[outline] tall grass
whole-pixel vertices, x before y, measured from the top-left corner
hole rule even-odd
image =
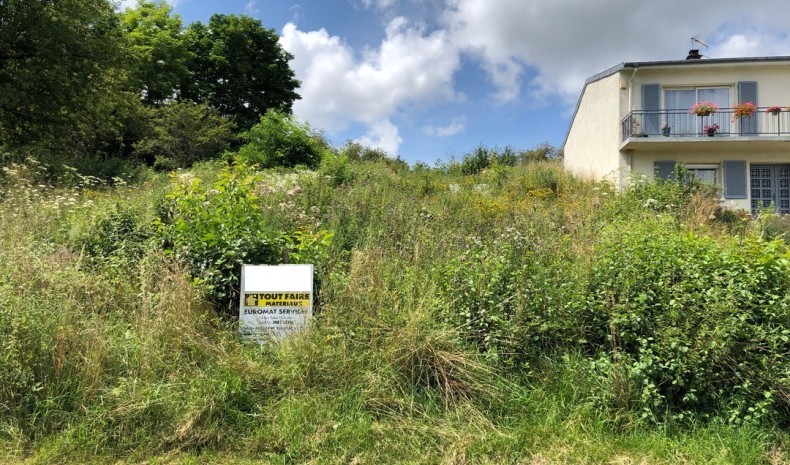
[[[775,259],[764,272],[790,276],[781,263],[787,253],[781,242],[761,242],[762,228],[747,225],[736,230],[715,220],[705,200],[691,198],[671,211],[656,211],[643,192],[616,196],[608,186],[581,182],[552,162],[492,166],[461,175],[458,169],[408,169],[393,163],[340,160],[323,172],[262,172],[250,197],[261,211],[261,230],[307,235],[332,232],[330,246],[309,251],[319,265],[320,303],[311,329],[272,346],[256,347],[239,342],[233,319],[218,312],[182,254],[167,252],[172,246],[152,224],[170,211],[165,196],[174,191],[167,178],[153,178],[143,185],[87,181],[77,175],[51,182],[34,162],[14,166],[2,177],[0,252],[0,453],[13,462],[303,463],[787,463],[786,402],[754,403],[759,415],[729,417],[727,408],[708,403],[681,419],[677,410],[643,416],[640,379],[599,330],[611,322],[597,312],[600,295],[630,295],[626,280],[605,284],[606,294],[596,293],[609,276],[604,265],[618,250],[613,238],[622,233],[635,254],[641,253],[639,233],[659,229],[661,239],[675,245],[701,237],[706,251],[733,250],[745,238],[754,243],[756,257]],[[783,322],[788,310],[774,301],[742,307],[773,324]],[[786,360],[776,359],[766,389],[778,397],[787,392]],[[223,179],[222,166],[202,165],[182,177],[201,177],[206,185]],[[613,273],[621,266],[640,267],[638,255],[611,263]],[[778,338],[772,354],[787,350]]]

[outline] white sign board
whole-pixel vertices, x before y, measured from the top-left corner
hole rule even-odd
[[[239,325],[241,335],[244,340],[254,341],[260,344],[282,338],[306,327],[312,317],[313,293],[313,265],[242,265]]]

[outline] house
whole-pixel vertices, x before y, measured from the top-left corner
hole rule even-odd
[[[565,167],[577,175],[598,180],[607,179],[620,189],[625,188],[633,175],[644,175],[651,179],[670,176],[676,163],[684,163],[691,173],[720,187],[723,204],[731,208],[752,211],[773,205],[780,213],[790,213],[790,109],[790,57],[701,59],[698,51],[692,49],[687,60],[622,63],[588,79],[581,94],[563,146]],[[707,115],[705,111],[689,112],[697,102],[711,102],[719,109]],[[748,102],[757,105],[756,111],[742,117],[736,106]]]

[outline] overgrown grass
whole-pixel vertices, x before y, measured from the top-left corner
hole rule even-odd
[[[337,159],[317,171],[263,171],[208,163],[171,179],[153,176],[144,184],[110,183],[73,174],[51,183],[35,161],[9,167],[0,181],[0,345],[0,453],[11,463],[480,463],[688,463],[775,464],[788,462],[788,366],[787,253],[779,222],[721,221],[710,199],[681,185],[645,185],[624,195],[571,177],[556,163],[495,164],[463,174],[458,166],[408,169],[398,163]],[[294,250],[296,259],[318,263],[319,305],[310,331],[269,347],[244,346],[208,278],[224,285],[231,281],[239,242],[258,236]],[[674,206],[656,208],[668,198]]]

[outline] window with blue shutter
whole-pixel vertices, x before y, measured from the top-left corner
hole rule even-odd
[[[743,199],[747,198],[747,165],[746,161],[723,161],[724,198],[729,199]]]

